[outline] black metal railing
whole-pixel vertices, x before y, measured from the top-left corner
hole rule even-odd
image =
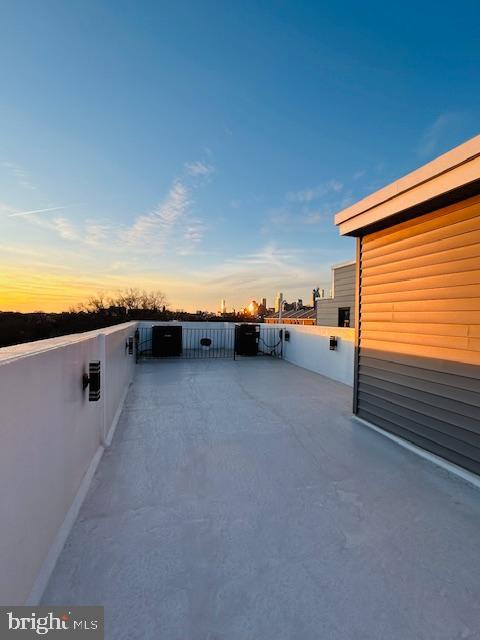
[[[259,353],[262,355],[269,355],[278,358],[283,358],[283,341],[282,337],[283,333],[282,329],[267,327],[261,327],[259,339]]]
[[[162,342],[159,347],[153,336],[155,330],[153,326],[138,328],[135,335],[137,360],[156,358],[208,359],[223,358],[237,359],[240,355],[236,338],[236,327],[214,327],[196,328],[182,327],[178,348],[169,348],[162,351]],[[261,325],[257,338],[257,348],[252,351],[258,355],[268,355],[274,357],[281,358],[283,354],[283,345],[281,329],[272,328]],[[169,337],[168,332],[165,337]]]

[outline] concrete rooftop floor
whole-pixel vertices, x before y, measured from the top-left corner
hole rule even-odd
[[[104,604],[107,638],[114,640],[142,638],[160,640],[444,640],[480,638],[480,492],[350,418],[351,388],[279,360],[257,359],[151,362],[140,364],[112,444],[101,461],[90,490],[45,593],[43,604]]]

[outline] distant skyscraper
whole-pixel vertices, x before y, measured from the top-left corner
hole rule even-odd
[[[267,300],[264,296],[264,298],[262,298],[262,303],[261,303],[265,310],[266,308],[267,310]]]
[[[222,299],[221,302],[220,308],[220,312],[222,315],[226,313],[226,303],[225,299]]]
[[[279,292],[276,297],[275,300],[275,312],[277,312],[280,310],[283,303],[283,293]]]

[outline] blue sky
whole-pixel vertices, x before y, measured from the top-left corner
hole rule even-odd
[[[165,290],[172,307],[218,309],[220,297],[236,308],[282,289],[287,298],[309,298],[313,286],[329,287],[329,265],[354,257],[353,240],[339,237],[332,216],[338,210],[478,133],[480,90],[479,9],[475,2],[425,3],[218,2],[30,1],[14,0],[0,4],[0,123],[1,309],[63,309],[99,291],[135,286]]]

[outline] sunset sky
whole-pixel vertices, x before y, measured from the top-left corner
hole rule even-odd
[[[329,287],[330,265],[354,257],[353,240],[339,237],[332,220],[334,212],[479,132],[480,99],[477,3],[426,3],[420,13],[417,3],[297,2],[209,2],[50,1],[30,2],[19,0],[0,3],[0,310],[62,310],[99,292],[131,286],[164,290],[172,308],[217,310],[222,297],[230,309],[265,296],[272,305],[275,292],[282,289],[286,297],[310,299],[313,286]]]

